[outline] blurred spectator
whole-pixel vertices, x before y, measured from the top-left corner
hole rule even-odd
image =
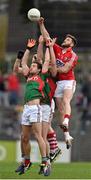
[[[0,71],[0,106],[8,106],[9,104],[8,100],[8,96],[6,88],[5,78],[4,77],[1,70]]]
[[[79,100],[77,104],[77,105],[80,109],[82,112],[81,118],[80,121],[81,119],[81,124],[80,131],[81,135],[85,135],[86,131],[86,125],[90,123],[91,119],[91,74],[88,74],[85,79],[83,79],[81,90],[80,95],[78,99]]]
[[[9,101],[10,105],[17,105],[19,103],[19,99],[20,87],[20,83],[18,78],[15,72],[12,72],[8,75],[7,80],[7,86],[9,94]]]

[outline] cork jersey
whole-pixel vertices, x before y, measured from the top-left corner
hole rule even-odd
[[[74,67],[75,67],[77,63],[78,57],[72,50],[72,48],[68,48],[64,54],[63,52],[63,48],[56,44],[55,44],[53,48],[54,48],[54,50],[56,58],[56,62],[57,66],[61,67],[65,65],[65,63],[71,61],[69,60],[73,60],[73,63],[71,69],[66,73],[57,73],[57,79],[58,81],[63,80],[74,80],[75,78],[74,71]]]
[[[55,79],[52,77],[51,78],[51,74],[47,79],[47,82],[50,88],[49,97],[50,97],[50,101],[51,101],[54,95],[56,87],[57,86],[56,83]]]

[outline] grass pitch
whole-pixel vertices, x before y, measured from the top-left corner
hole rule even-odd
[[[25,174],[21,175],[19,175],[15,173],[15,169],[16,169],[18,164],[17,164],[14,162],[10,163],[0,163],[0,179],[91,179],[91,163],[73,163],[63,164],[59,163],[61,164],[55,164],[57,163],[52,164],[52,170],[51,175],[47,177],[48,176],[38,175],[39,168],[39,164],[36,164],[34,163],[29,170],[27,170]]]

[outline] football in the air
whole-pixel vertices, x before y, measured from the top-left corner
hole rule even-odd
[[[29,10],[27,15],[29,20],[34,21],[38,21],[40,17],[40,11],[38,9],[34,8],[33,8]]]

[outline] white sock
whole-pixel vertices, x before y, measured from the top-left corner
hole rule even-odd
[[[67,132],[64,132],[65,139],[69,139],[70,134],[69,134],[68,130]]]
[[[68,118],[64,118],[63,124],[67,124],[68,126],[69,120]]]

